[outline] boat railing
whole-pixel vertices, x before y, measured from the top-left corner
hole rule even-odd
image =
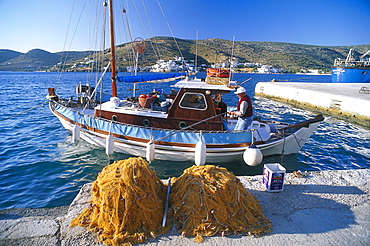
[[[236,130],[238,131],[230,130],[198,130],[190,128],[184,129],[172,129],[160,128],[144,126],[137,125],[125,123],[117,121],[114,121],[114,124],[116,124],[124,126],[129,126],[139,128],[155,130],[165,131],[177,133],[180,132],[191,132],[200,133],[198,132],[207,133],[217,133],[234,132],[232,133],[239,132],[246,132],[251,131],[250,129],[246,130]],[[76,113],[77,114],[82,116],[85,115],[91,117],[90,113],[83,112],[79,109],[70,107],[60,102],[55,102],[51,101],[53,107],[54,107],[56,103],[59,107],[65,108]],[[93,116],[96,118],[100,120],[108,122],[112,122],[112,120],[107,119],[96,116]],[[83,118],[81,117],[79,116],[79,118]],[[200,123],[202,122],[198,122],[196,123]],[[201,121],[204,122],[205,120]],[[219,115],[216,116],[219,117]]]
[[[349,61],[345,59],[337,58],[334,62],[334,66],[345,67],[370,67],[370,60],[368,59],[355,60],[351,60]]]

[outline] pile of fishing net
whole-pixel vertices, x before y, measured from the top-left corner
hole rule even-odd
[[[171,190],[171,208],[173,219],[179,233],[185,236],[195,236],[194,240],[197,242],[202,242],[204,236],[223,235],[221,236],[244,234],[257,236],[270,233],[272,228],[271,221],[264,216],[261,207],[257,201],[245,188],[238,178],[224,168],[209,165],[204,166],[193,166],[185,170],[183,174],[175,180]]]
[[[95,232],[98,236],[99,240],[108,245],[121,245],[125,243],[134,244],[143,242],[148,238],[169,232],[170,226],[162,227],[162,222],[164,206],[164,202],[166,197],[166,187],[157,177],[155,172],[149,168],[147,162],[141,158],[128,158],[130,159],[115,162],[102,170],[92,185],[92,198],[90,202],[90,207],[86,208],[78,217],[71,221],[71,227],[78,225],[81,226],[87,226],[90,231]]]
[[[78,217],[71,221],[71,227],[78,225],[87,227],[98,235],[99,240],[109,245],[135,244],[143,242],[148,238],[167,233],[171,228],[170,222],[163,228],[162,223],[167,200],[166,195],[168,188],[157,177],[154,171],[150,169],[147,162],[141,158],[131,158],[121,161],[117,161],[103,169],[92,186],[92,198],[89,205]],[[190,237],[195,236],[194,241],[202,242],[204,236],[223,235],[221,236],[244,234],[257,236],[271,232],[271,222],[263,214],[261,207],[253,196],[246,190],[237,177],[224,168],[209,165],[205,166],[194,166],[186,169],[180,177],[171,179],[169,206],[169,216],[181,235]]]

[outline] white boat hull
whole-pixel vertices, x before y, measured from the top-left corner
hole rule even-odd
[[[298,130],[284,138],[282,137],[279,139],[261,144],[257,144],[257,146],[261,151],[264,156],[298,153],[302,147],[307,141],[320,122],[315,122],[310,124],[306,127],[302,127]],[[173,161],[195,161],[195,146],[191,147],[171,145],[165,145],[157,143],[155,145],[155,159]],[[206,163],[217,163],[234,162],[242,159],[244,151],[247,147],[227,147],[220,147],[222,148],[207,147],[206,152]],[[129,155],[145,157],[146,155],[146,147],[149,140],[141,139],[137,141],[113,134],[114,136],[114,152],[124,153]],[[91,128],[80,127],[80,137],[87,142],[94,145],[106,148],[106,139],[110,132],[103,131],[95,128]],[[75,123],[56,112],[51,107],[51,110],[55,116],[59,119],[64,128],[72,133]],[[95,117],[89,115],[93,120]]]

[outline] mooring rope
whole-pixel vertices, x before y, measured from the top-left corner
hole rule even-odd
[[[283,132],[283,146],[281,156],[281,165],[283,163],[285,150],[286,137],[285,133],[286,129],[284,129]]]
[[[31,108],[21,112],[5,118],[4,119],[0,119],[0,121],[3,121],[17,116],[25,113],[34,109],[42,106],[47,103],[49,103],[49,101],[45,101],[47,102],[44,102],[39,105],[35,106]]]
[[[304,147],[302,146],[301,146],[298,140],[296,135],[295,134],[294,132],[293,135],[297,143],[301,150],[302,151],[307,155],[310,156],[311,154],[302,149]]]

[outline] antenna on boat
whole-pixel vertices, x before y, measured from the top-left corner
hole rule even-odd
[[[232,62],[234,55],[234,49],[235,39],[235,35],[233,35],[232,48],[230,63],[230,67],[229,80],[231,80],[232,72],[231,70]]]
[[[112,82],[112,97],[117,97],[117,90],[116,79],[117,81],[116,73],[117,75],[116,69],[116,65],[115,48],[115,44],[114,27],[113,4],[113,0],[109,0],[108,4],[109,8],[110,26],[110,42],[111,64],[112,70],[111,68],[112,74],[111,80]]]
[[[198,42],[198,29],[196,32],[196,48],[195,46],[196,50],[195,54],[196,52],[195,56],[194,73],[198,72],[197,71],[197,52],[198,48],[197,50]]]

